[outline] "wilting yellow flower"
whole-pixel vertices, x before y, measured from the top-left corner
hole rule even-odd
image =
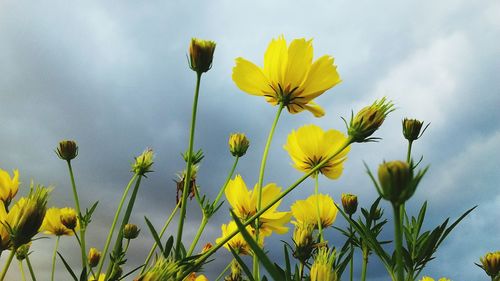
[[[6,171],[2,169],[0,169],[0,200],[4,202],[6,206],[7,205],[8,205],[15,196],[17,194],[19,185],[19,174],[18,170],[14,170],[13,173],[13,177],[10,177],[9,173]]]
[[[204,275],[196,276],[196,272],[195,274],[194,272],[189,275],[189,276],[184,279],[184,281],[208,281],[208,280]]]
[[[314,116],[319,117],[324,115],[323,109],[312,101],[341,81],[332,57],[327,55],[321,57],[313,63],[313,51],[312,40],[298,39],[293,40],[288,47],[283,35],[271,41],[264,56],[264,64],[262,68],[243,58],[237,58],[232,77],[237,86],[243,91],[251,95],[264,96],[268,102],[274,105],[281,103],[293,114],[306,110],[310,111]]]
[[[313,125],[306,125],[301,127],[296,131],[292,131],[288,136],[287,142],[283,147],[289,154],[293,161],[295,168],[303,172],[308,172],[321,162],[335,153],[345,142],[347,138],[343,133],[335,130],[323,131],[319,126]],[[347,147],[341,152],[326,163],[319,171],[327,177],[331,179],[336,179],[341,176],[343,169],[343,164],[351,147]]]
[[[251,248],[241,234],[242,233],[238,233],[225,244],[223,246],[229,250],[232,248],[239,254],[244,255],[251,255]],[[234,232],[238,230],[238,228],[235,222],[232,221],[227,224],[222,224],[221,228],[222,232],[222,236],[216,239],[216,243],[220,243],[227,237]],[[247,226],[246,229],[250,234],[254,234],[255,231],[250,227],[252,226]],[[264,239],[263,235],[259,235],[259,245],[263,245],[263,239]]]
[[[40,231],[42,231],[46,234],[61,236],[65,235],[70,236],[74,234],[72,229],[67,228],[62,222],[61,219],[64,213],[76,212],[70,208],[64,208],[60,209],[55,207],[52,207],[47,210],[42,226],[40,227]]]
[[[311,281],[337,281],[337,276],[336,272],[333,268],[336,254],[334,250],[330,252],[326,247],[322,247],[324,248],[319,249],[318,253],[315,258],[312,266],[310,271],[310,275]]]
[[[316,228],[318,228],[318,216],[317,205],[319,200],[319,215],[323,229],[324,228],[331,226],[335,220],[338,212],[333,200],[329,195],[323,194],[313,194],[305,200],[297,200],[291,207],[292,213],[296,220],[295,224],[312,225]]]
[[[482,262],[482,267],[488,275],[493,277],[497,276],[500,272],[500,251],[496,251],[498,252],[492,252],[488,253],[483,257],[480,258],[481,264]]]
[[[234,179],[230,180],[225,191],[225,195],[235,214],[243,221],[254,215],[257,211],[258,192],[256,189],[252,190],[248,190],[247,186],[240,175],[237,175]],[[291,212],[278,212],[277,209],[282,201],[280,200],[261,215],[259,220],[260,226],[259,233],[266,236],[271,234],[271,232],[275,232],[282,235],[288,231],[288,227],[284,226],[290,221],[291,216]],[[281,192],[281,188],[272,183],[263,187],[261,200],[262,206],[266,206],[279,196]]]
[[[419,281],[436,281],[433,278],[426,276],[425,276]],[[451,281],[450,279],[442,277],[443,278],[441,278],[437,281]]]
[[[91,276],[92,277],[89,277],[88,281],[105,281],[105,279],[106,277],[104,273],[101,273],[98,278],[99,279],[95,279],[95,278]]]

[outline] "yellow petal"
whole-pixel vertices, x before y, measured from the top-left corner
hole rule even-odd
[[[322,107],[316,104],[315,102],[311,101],[305,105],[304,108],[304,109],[309,111],[310,112],[316,117],[318,118],[324,116],[325,114],[325,112]]]
[[[312,100],[337,84],[341,82],[341,80],[335,66],[333,57],[327,56],[323,56],[317,60],[313,63],[307,77],[302,86],[303,91],[299,95],[299,96]]]
[[[263,95],[266,93],[274,92],[273,91],[268,80],[265,76],[260,68],[251,62],[243,58],[236,58],[236,64],[233,70],[232,78],[236,85],[243,91],[249,94],[256,95]]]
[[[312,40],[307,40],[303,39],[296,39],[292,41],[288,49],[288,59],[285,80],[285,86],[291,85],[292,89],[301,85],[305,78],[307,73],[311,67],[313,56],[313,51]]]
[[[270,43],[266,51],[264,58],[264,73],[273,84],[274,88],[278,86],[279,83],[283,88],[284,77],[286,70],[287,63],[288,57],[288,53],[286,41],[282,35],[277,39],[273,39]]]

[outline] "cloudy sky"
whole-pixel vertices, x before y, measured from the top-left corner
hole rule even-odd
[[[100,201],[89,234],[89,245],[101,248],[123,189],[131,176],[129,169],[132,159],[148,146],[156,151],[155,170],[142,185],[132,221],[142,226],[147,215],[159,229],[175,203],[175,173],[184,168],[179,153],[186,149],[195,74],[187,67],[186,52],[191,36],[215,40],[217,45],[213,69],[203,78],[195,146],[204,150],[206,156],[199,174],[199,185],[213,199],[233,162],[227,148],[227,136],[234,131],[245,132],[251,140],[251,148],[237,168],[249,185],[256,181],[264,143],[276,109],[260,98],[242,93],[230,79],[235,57],[242,56],[261,65],[266,47],[271,38],[283,35],[287,38],[313,38],[315,55],[333,54],[343,82],[316,100],[328,111],[325,117],[318,119],[306,112],[296,115],[284,114],[279,123],[270,155],[265,180],[285,187],[299,177],[282,147],[290,130],[311,123],[327,128],[345,129],[340,118],[382,96],[390,97],[398,107],[377,135],[383,138],[382,142],[352,146],[342,179],[336,181],[320,180],[320,191],[330,193],[337,201],[343,191],[358,194],[362,205],[370,204],[377,195],[364,171],[363,160],[374,170],[382,160],[405,159],[406,144],[401,135],[400,120],[408,116],[432,123],[423,138],[415,143],[414,155],[432,166],[409,206],[413,213],[425,200],[429,201],[427,228],[434,227],[448,217],[454,218],[475,204],[480,206],[457,227],[424,272],[436,278],[447,276],[454,280],[487,280],[475,263],[482,254],[499,249],[500,175],[500,79],[500,3],[494,0],[472,1],[459,0],[406,2],[402,1],[196,1],[87,1],[79,3],[64,1],[35,2],[1,0],[0,6],[0,168],[7,170],[19,168],[23,184],[20,193],[24,195],[31,180],[55,187],[49,205],[62,206],[73,205],[65,164],[52,152],[60,139],[69,138],[79,141],[80,154],[74,165],[81,200],[88,206],[95,201]],[[35,242],[32,260],[41,280],[48,280],[53,239]],[[153,241],[144,227],[139,239],[132,243],[130,262],[140,264]],[[226,204],[204,233],[201,244],[214,240],[220,233],[220,224],[229,220]],[[185,241],[190,241],[198,225],[200,216],[195,202],[190,205]],[[223,249],[206,272],[213,279],[227,263],[229,255]],[[312,183],[308,181],[281,204],[283,210],[296,199],[307,197],[312,191]],[[63,237],[63,252],[73,264],[78,265],[78,253],[72,238]],[[386,273],[373,256],[369,268],[369,280],[387,280]],[[12,264],[7,280],[19,280],[18,265]],[[328,231],[329,239],[339,246],[343,241],[337,232]],[[59,263],[57,280],[69,280],[63,266]],[[289,235],[270,238],[268,245],[281,239],[290,239]],[[279,255],[280,250],[269,246],[272,255]],[[346,225],[339,217],[337,225]]]

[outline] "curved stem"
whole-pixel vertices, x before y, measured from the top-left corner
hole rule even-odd
[[[25,257],[27,258],[25,259],[30,273],[32,281],[36,281],[36,279],[33,268],[32,267],[31,263],[29,259],[29,255]]]
[[[57,236],[56,240],[53,254],[52,259],[52,267],[51,276],[51,280],[54,281],[54,277],[56,265],[56,261],[57,251],[59,244],[60,236]]]
[[[317,219],[318,227],[320,242],[324,242],[322,225],[320,209],[319,194],[318,190],[319,188],[319,176],[317,172],[315,176],[313,176],[315,181],[315,187],[314,189],[316,197],[316,205]]]
[[[183,191],[182,195],[181,208],[178,227],[176,240],[175,247],[175,259],[178,259],[180,254],[180,248],[182,237],[184,222],[186,214],[186,208],[188,195],[189,191],[189,187],[191,182],[192,164],[192,157],[194,142],[194,138],[196,122],[197,106],[201,79],[202,73],[197,71],[197,78],[195,91],[192,110],[191,128],[190,130],[189,145],[187,157],[188,158],[187,162],[186,175],[184,181]]]
[[[102,252],[100,261],[99,262],[97,272],[97,276],[99,276],[102,270],[103,265],[105,260],[107,256],[107,252],[114,232],[120,213],[129,191],[132,184],[135,180],[137,176],[135,173],[127,185],[122,196],[121,200],[119,204],[109,232]]]
[[[22,263],[22,260],[19,260],[18,263],[22,279],[22,281],[26,281],[26,278]]]
[[[80,228],[81,244],[80,244],[82,263],[82,269],[86,268],[87,260],[86,254],[85,235],[86,227],[85,222],[82,222],[82,215],[79,202],[79,199],[76,187],[74,175],[72,167],[71,162],[69,159],[67,162],[68,166],[68,170],[69,170],[72,187],[75,203],[76,211],[77,211]]]
[[[397,281],[403,281],[404,279],[404,272],[402,256],[402,239],[401,224],[400,211],[400,207],[394,204],[393,205],[394,216],[395,234],[395,239],[396,259]]]
[[[326,158],[309,171],[297,180],[282,193],[268,204],[251,217],[244,222],[243,221],[243,226],[246,226],[252,223],[265,212],[273,206],[292,191],[299,185],[309,177],[323,167],[326,163],[332,159],[340,153],[353,142],[351,138],[348,138],[339,148],[339,149],[329,157]],[[192,266],[181,275],[177,280],[183,280],[191,271],[199,266],[225,244],[229,241],[236,235],[240,232],[237,230],[227,236],[209,250],[203,254],[194,262]]]
[[[175,215],[180,205],[180,201],[175,207],[167,220],[164,225],[160,233],[159,234],[159,238],[161,239],[167,228],[170,223]],[[141,268],[141,273],[138,275],[142,275],[145,272],[152,257],[156,249],[157,245],[156,241],[155,241],[144,263],[144,265],[142,269]]]
[[[269,133],[262,157],[259,175],[258,182],[256,188],[258,192],[257,203],[257,211],[261,209],[262,205],[262,188],[267,160],[268,155],[270,147],[274,134],[279,118],[284,107],[283,103],[280,103],[279,107]],[[253,274],[256,281],[260,280],[259,264],[259,260],[257,255],[253,255]],[[255,224],[255,237],[256,241],[259,241],[259,218],[257,217]]]
[[[215,281],[219,281],[230,268],[232,263],[231,261],[225,268],[217,277],[215,280]]]
[[[130,239],[127,239],[126,245],[123,251],[125,254],[127,252],[130,244]]]
[[[2,272],[0,276],[0,281],[3,281],[9,268],[15,254],[16,250],[17,249],[11,249],[10,253],[2,271]]]

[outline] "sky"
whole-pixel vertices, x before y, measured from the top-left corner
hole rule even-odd
[[[124,187],[131,177],[130,164],[147,146],[153,148],[156,155],[154,170],[142,184],[131,221],[142,227],[141,236],[131,244],[129,262],[140,265],[153,241],[144,223],[144,215],[159,229],[175,204],[175,174],[184,168],[180,153],[186,149],[195,76],[187,64],[187,47],[192,36],[217,41],[213,67],[202,79],[195,147],[203,149],[206,156],[199,171],[198,182],[202,191],[214,199],[233,162],[227,147],[227,138],[231,132],[245,132],[251,141],[251,147],[236,169],[251,187],[257,179],[261,155],[276,109],[261,98],[245,94],[238,89],[230,77],[235,58],[241,56],[261,65],[266,47],[271,39],[283,35],[289,41],[295,38],[313,38],[315,58],[325,54],[333,55],[343,82],[315,100],[328,112],[320,120],[305,112],[296,115],[282,114],[272,145],[265,180],[285,187],[301,176],[282,147],[290,131],[306,124],[316,124],[326,129],[346,130],[341,118],[386,95],[397,107],[376,134],[383,139],[377,143],[353,145],[340,180],[320,179],[320,189],[339,202],[342,191],[358,194],[361,206],[368,206],[378,196],[365,171],[363,161],[374,171],[383,160],[405,159],[406,144],[401,134],[401,120],[406,116],[432,123],[425,134],[414,146],[414,159],[423,156],[423,165],[430,165],[430,169],[407,207],[413,215],[425,200],[429,203],[426,228],[431,229],[449,217],[453,219],[471,207],[479,205],[450,235],[423,273],[436,278],[446,276],[454,280],[486,280],[486,276],[474,263],[487,252],[499,250],[500,176],[500,79],[500,2],[492,0],[477,1],[455,0],[407,2],[403,1],[189,1],[90,1],[78,2],[58,1],[38,2],[1,0],[0,8],[0,168],[7,170],[19,169],[22,183],[20,195],[26,194],[31,180],[54,187],[49,206],[72,206],[73,201],[65,163],[56,157],[54,150],[60,139],[74,139],[79,143],[80,153],[73,163],[82,204],[86,207],[99,200],[99,205],[88,233],[88,245],[101,249]],[[34,242],[32,260],[41,280],[48,280],[54,239]],[[229,221],[228,205],[224,205],[205,230],[200,243],[213,242],[220,234],[220,224]],[[193,201],[189,206],[185,241],[192,241],[200,220],[199,208]],[[206,275],[213,280],[228,262],[229,254],[223,248],[206,270]],[[62,237],[61,250],[71,264],[78,265],[79,255],[72,237]],[[280,209],[285,210],[294,200],[306,198],[312,191],[312,181],[307,181],[282,202]],[[368,280],[387,280],[386,272],[374,256],[370,257]],[[269,238],[266,248],[274,258],[281,254],[280,240],[290,240],[290,234]],[[344,241],[338,232],[329,229],[326,236],[338,246]],[[19,280],[19,268],[13,264],[8,273],[7,280]],[[59,261],[56,280],[67,280],[69,276]],[[384,201],[385,216],[391,220],[390,206]],[[390,239],[392,229],[388,225],[382,236]],[[335,225],[346,226],[340,216]],[[355,270],[359,275],[360,261]]]

